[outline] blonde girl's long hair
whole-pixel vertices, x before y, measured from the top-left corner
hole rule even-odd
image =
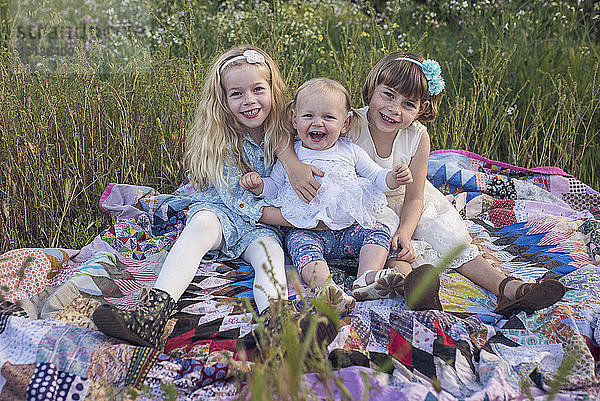
[[[285,117],[286,94],[285,85],[277,66],[271,57],[261,49],[251,45],[243,45],[232,48],[217,58],[213,63],[207,75],[195,113],[194,119],[186,138],[185,160],[192,180],[199,190],[211,184],[216,186],[227,185],[227,177],[223,176],[224,163],[237,167],[244,173],[253,171],[243,154],[243,140],[246,132],[229,109],[222,80],[223,72],[241,65],[249,65],[245,59],[235,60],[224,65],[228,60],[241,55],[247,50],[255,50],[264,56],[266,65],[262,63],[253,64],[258,68],[263,68],[271,88],[272,103],[270,112],[263,124],[265,161],[273,165],[277,152],[289,145],[291,128]]]
[[[305,82],[296,90],[293,102],[292,109],[298,103],[298,99],[302,96],[317,92],[332,94],[340,96],[344,103],[345,109],[353,115],[347,132],[351,132],[354,130],[360,130],[361,122],[364,118],[361,114],[354,110],[351,106],[351,99],[348,91],[340,82],[327,78],[320,77],[311,79]],[[339,135],[344,136],[345,132]]]

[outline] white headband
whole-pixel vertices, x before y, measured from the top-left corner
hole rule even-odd
[[[225,68],[230,64],[236,61],[241,60],[246,60],[246,62],[251,64],[262,63],[268,67],[268,64],[266,64],[264,56],[255,50],[251,49],[247,50],[241,55],[236,56],[231,58],[224,62],[219,71],[220,75]]]

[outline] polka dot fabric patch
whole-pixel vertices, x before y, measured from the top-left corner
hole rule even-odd
[[[27,401],[47,400],[50,399],[58,401],[84,401],[89,384],[87,379],[72,375],[58,369],[55,365],[48,363],[43,363],[38,365],[27,389]]]

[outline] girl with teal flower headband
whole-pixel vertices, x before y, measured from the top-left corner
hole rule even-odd
[[[430,149],[430,138],[424,123],[433,121],[437,117],[439,99],[445,85],[439,63],[414,53],[394,52],[381,59],[368,74],[362,93],[366,107],[356,111],[366,117],[359,128],[346,135],[361,147],[384,169],[399,164],[408,164],[414,181],[398,190],[386,192],[389,207],[399,216],[400,223],[396,232],[392,234],[391,247],[386,267],[405,275],[404,282],[393,284],[402,288],[409,306],[416,310],[442,308],[438,295],[439,281],[433,265],[438,265],[442,259],[452,251],[460,247],[462,251],[448,266],[478,285],[494,293],[497,298],[496,314],[508,316],[516,312],[538,310],[549,306],[560,300],[565,292],[565,287],[556,280],[545,280],[539,283],[529,284],[513,277],[508,277],[494,268],[479,254],[477,246],[473,244],[464,222],[455,208],[427,179],[427,167]],[[419,300],[411,298],[428,272],[432,272],[432,283]],[[367,284],[373,279],[365,278]],[[377,282],[380,287],[386,284]]]

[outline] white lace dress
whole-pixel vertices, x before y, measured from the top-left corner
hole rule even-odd
[[[270,176],[264,178],[265,187],[262,195],[269,204],[280,208],[284,218],[297,228],[314,228],[321,219],[331,230],[340,230],[357,223],[366,228],[372,228],[381,216],[394,214],[387,206],[387,201],[384,191],[389,191],[385,180],[389,169],[382,168],[369,157],[364,150],[345,138],[341,138],[328,150],[314,150],[303,147],[301,142],[297,141],[293,146],[301,162],[313,165],[325,173],[323,178],[317,177],[321,184],[316,196],[310,203],[303,202],[297,195],[290,184],[286,172],[280,162],[275,163]],[[397,228],[398,220],[391,220],[388,224],[394,233]]]
[[[459,214],[446,197],[426,179],[424,191],[424,205],[422,215],[413,235],[413,245],[417,254],[417,262],[413,265],[419,265],[425,263],[435,264],[450,251],[460,244],[466,245],[465,250],[450,264],[449,268],[456,268],[473,259],[479,254],[477,247],[471,243],[471,238],[462,219]],[[404,130],[398,132],[393,143],[391,154],[387,157],[383,158],[378,155],[368,128],[366,114],[368,107],[358,110],[364,117],[359,131],[354,131],[348,134],[357,145],[364,149],[371,158],[380,166],[384,168],[391,168],[399,163],[409,165],[417,150],[422,135],[426,129],[424,125],[416,121]],[[401,186],[398,190],[386,193],[389,207],[399,215],[404,201],[405,187]]]

